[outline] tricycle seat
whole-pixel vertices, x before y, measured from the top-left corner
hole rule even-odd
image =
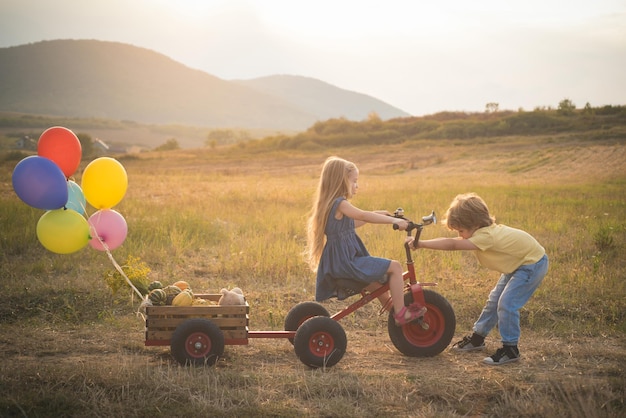
[[[348,278],[335,279],[337,287],[338,299],[343,300],[351,296],[358,294],[363,291],[364,288],[368,286],[369,283],[362,281],[354,279]]]

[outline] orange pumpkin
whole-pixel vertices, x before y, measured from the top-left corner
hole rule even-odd
[[[173,284],[175,286],[182,290],[185,290],[190,288],[189,284],[185,281],[181,281],[183,280],[179,281],[178,281]]]

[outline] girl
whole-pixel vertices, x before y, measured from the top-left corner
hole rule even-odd
[[[487,302],[473,328],[473,335],[465,337],[460,341],[453,345],[453,350],[464,352],[485,349],[484,339],[497,324],[500,333],[503,346],[493,355],[484,359],[483,362],[490,365],[500,365],[519,360],[520,354],[517,346],[520,335],[519,311],[526,303],[543,280],[548,270],[548,260],[544,248],[530,235],[524,231],[495,223],[495,219],[490,214],[486,204],[477,194],[470,193],[456,196],[449,208],[444,221],[449,229],[458,231],[459,238],[439,238],[419,241],[409,238],[408,242],[412,249],[421,248],[440,250],[471,250],[483,266],[501,273],[500,279],[489,295]]]
[[[371,292],[377,289],[389,280],[390,292],[378,298],[386,310],[390,298],[393,305],[395,322],[399,327],[419,318],[425,314],[426,308],[413,304],[408,307],[404,305],[402,267],[398,261],[371,256],[354,230],[365,223],[388,224],[396,224],[401,231],[408,227],[408,221],[392,217],[387,211],[364,211],[352,205],[348,200],[356,194],[358,187],[357,183],[359,172],[355,164],[337,157],[328,157],[323,166],[308,224],[308,242],[307,255],[312,270],[317,272],[316,285],[316,300],[321,301],[334,297],[342,299],[350,295],[342,292],[336,283],[336,279],[355,279],[369,284],[364,288]]]

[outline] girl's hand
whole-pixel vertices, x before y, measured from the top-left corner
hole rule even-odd
[[[410,249],[415,250],[418,248],[414,247],[415,242],[415,238],[413,237],[407,237],[405,243],[407,243]]]
[[[403,231],[407,229],[409,225],[409,222],[406,220],[398,218],[398,222],[394,222],[395,225],[397,225],[399,230]]]

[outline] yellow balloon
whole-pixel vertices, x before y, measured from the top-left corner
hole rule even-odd
[[[114,159],[109,157],[100,157],[88,164],[83,173],[81,185],[85,198],[90,205],[97,209],[110,209],[122,200],[126,192],[128,185],[127,173],[121,163]]]
[[[69,254],[77,251],[86,246],[91,238],[87,220],[77,212],[71,209],[58,209],[45,212],[38,221],[36,230],[38,239],[44,247],[50,251],[60,254]]]

